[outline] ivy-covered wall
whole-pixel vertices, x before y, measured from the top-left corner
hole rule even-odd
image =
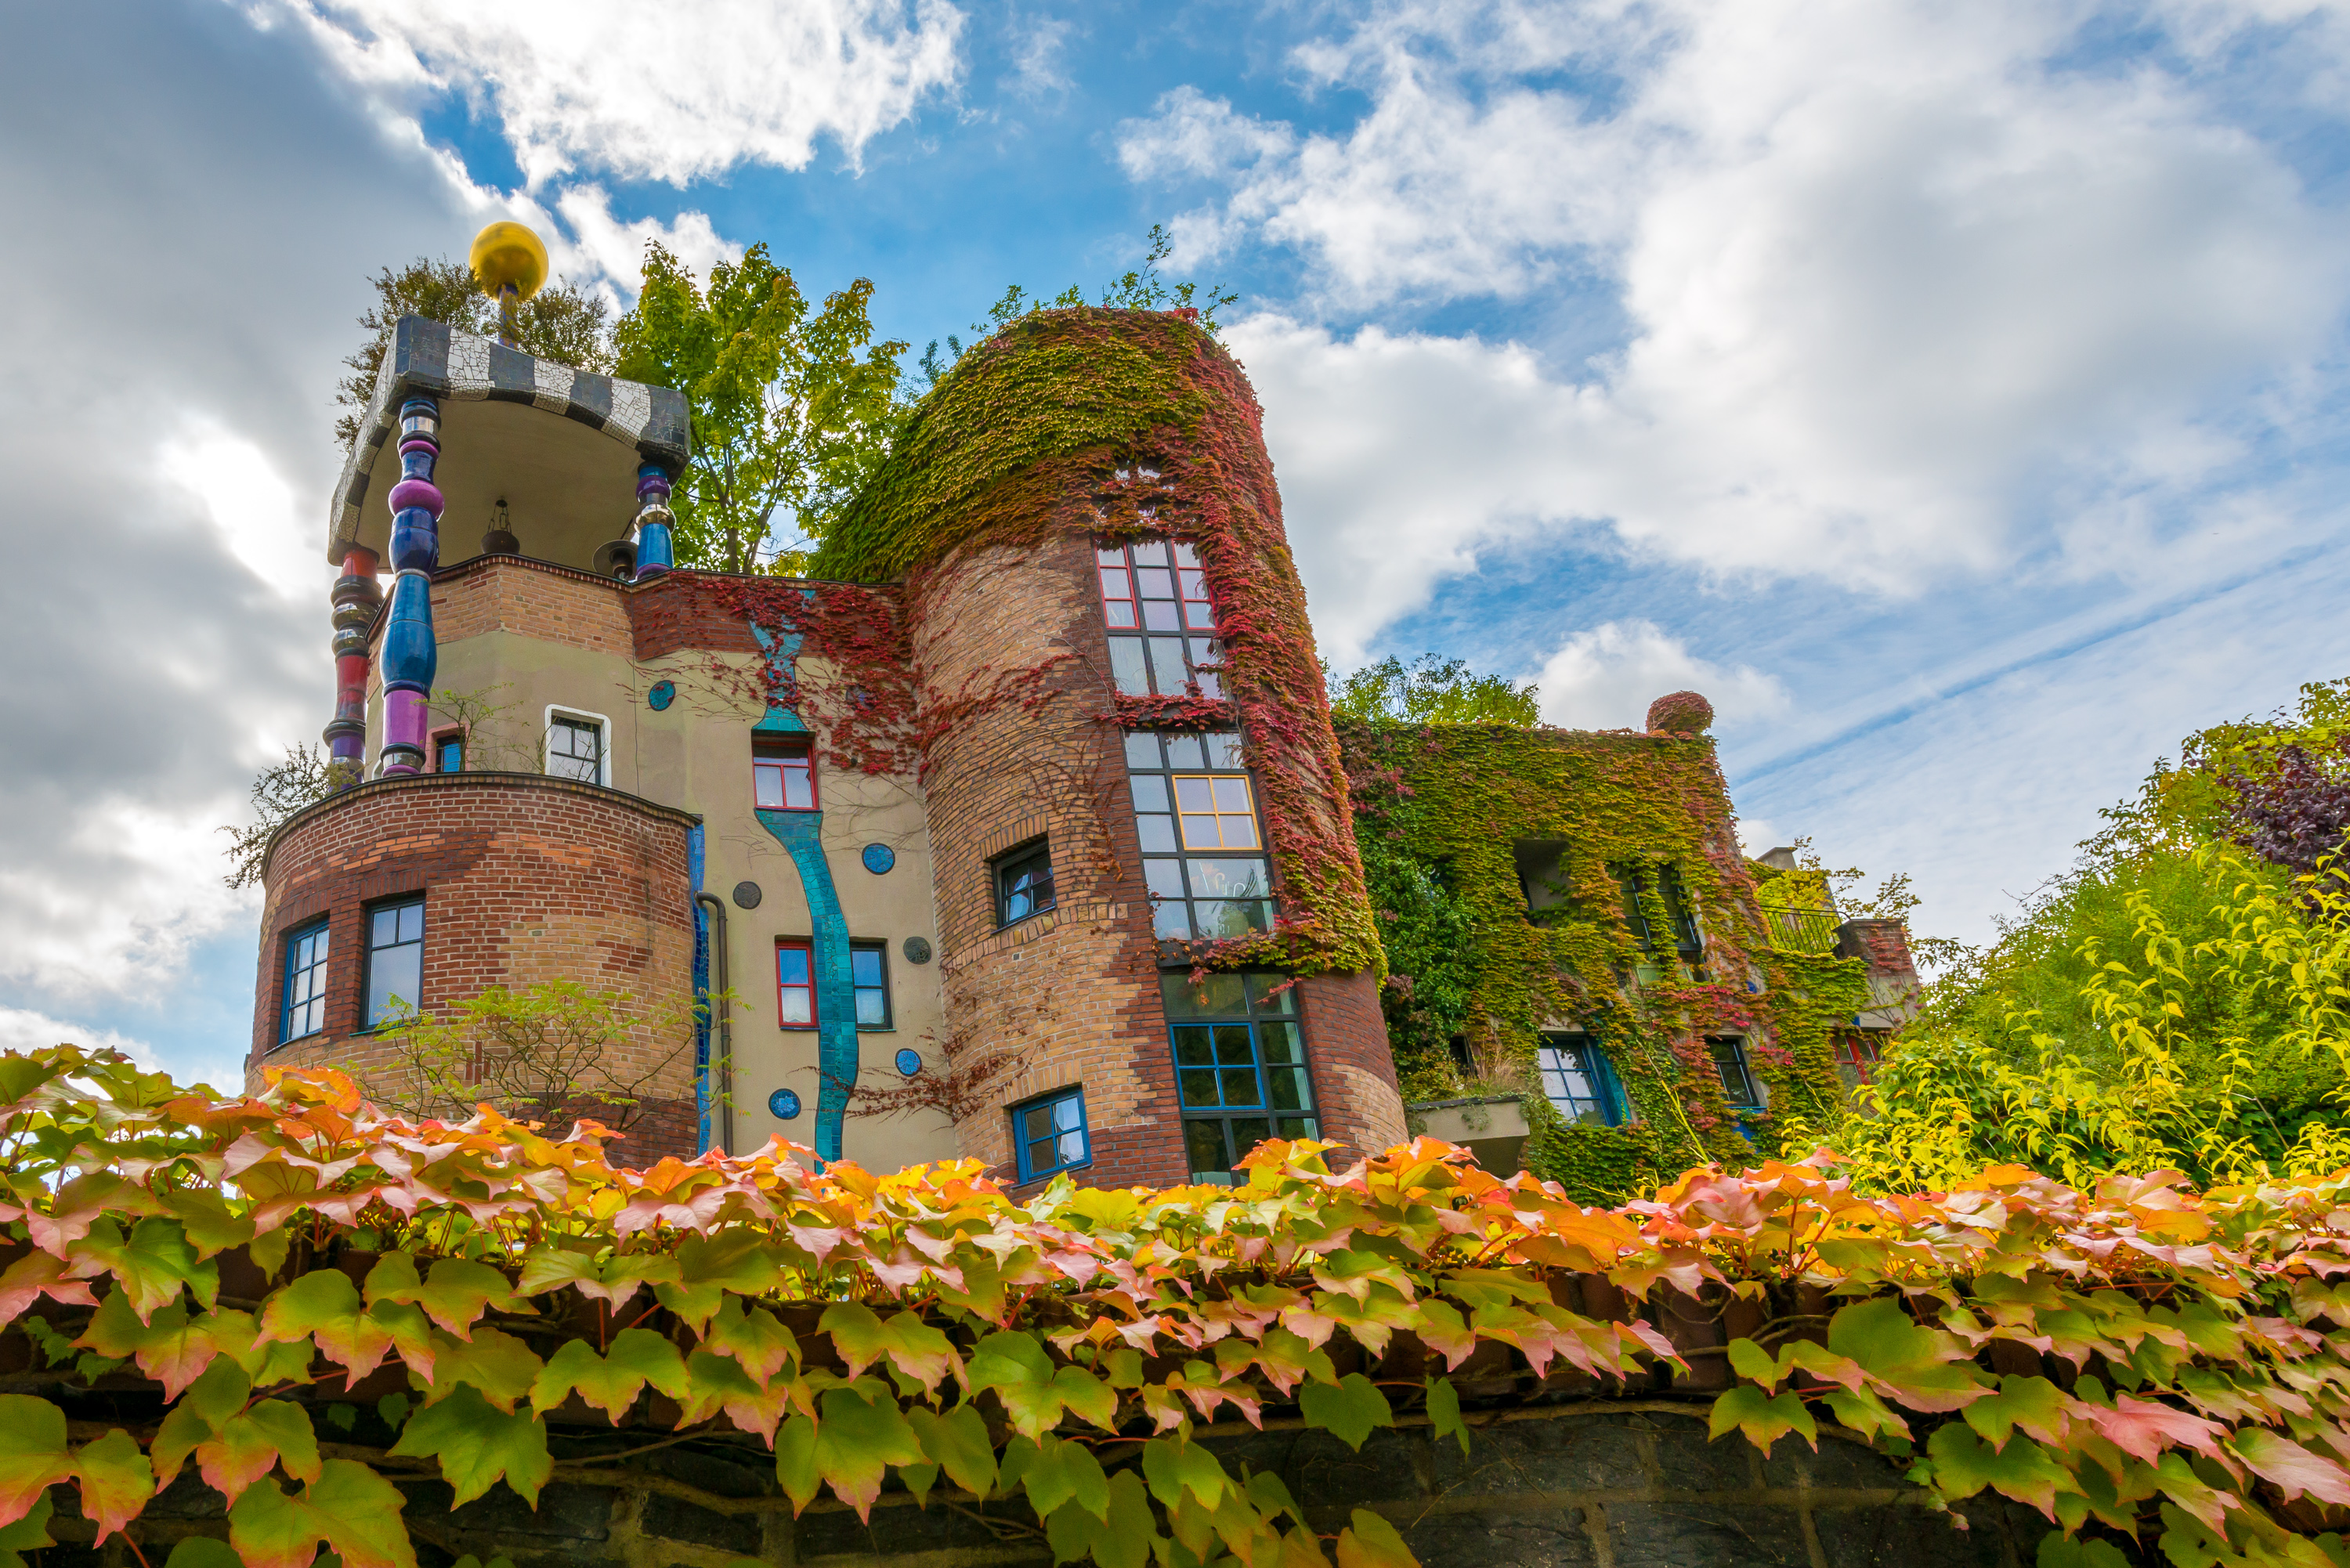
[[[1818,1127],[1840,1113],[1844,1094],[1833,1042],[1868,1002],[1865,961],[1776,946],[1742,854],[1701,703],[1687,712],[1660,701],[1649,732],[1341,722],[1338,731],[1357,813],[1357,836],[1390,972],[1382,998],[1406,1100],[1441,1098],[1476,1083],[1520,1089],[1529,1123],[1525,1166],[1584,1198],[1619,1197],[1706,1159],[1742,1165],[1781,1151],[1781,1129],[1792,1116]],[[1624,1126],[1569,1125],[1540,1090],[1535,1052],[1546,1032],[1583,1032],[1604,1052],[1627,1101]],[[1707,1037],[1739,1037],[1768,1108],[1734,1107],[1709,1051]]]

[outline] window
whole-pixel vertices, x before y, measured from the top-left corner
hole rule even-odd
[[[1682,961],[1695,967],[1703,958],[1701,936],[1681,877],[1676,867],[1665,865],[1649,867],[1623,863],[1610,867],[1619,887],[1625,920],[1635,939],[1651,957],[1660,956],[1659,934],[1651,924],[1643,895],[1653,887],[1662,900],[1670,927],[1669,936]]]
[[[403,1012],[421,1007],[421,963],[425,900],[421,896],[373,907],[366,912],[367,936],[365,1003],[361,1027],[371,1030],[394,1020]]]
[[[779,741],[755,737],[753,743],[754,758],[754,805],[762,809],[813,811],[817,809],[812,749],[806,741]]]
[[[1881,1031],[1839,1033],[1833,1042],[1833,1053],[1837,1072],[1847,1087],[1855,1087],[1871,1081],[1882,1054]]]
[[[1212,636],[1216,625],[1194,547],[1161,540],[1097,548],[1097,561],[1110,649],[1113,679],[1119,692],[1133,696],[1196,694],[1220,698],[1221,649]]]
[[[1557,840],[1519,840],[1512,846],[1521,890],[1526,901],[1529,918],[1539,924],[1558,918],[1572,909],[1568,845]]]
[[[322,1031],[326,1025],[325,991],[328,949],[328,923],[322,919],[288,934],[286,940],[286,971],[282,1007],[281,1044]]]
[[[433,771],[441,773],[458,773],[463,771],[463,741],[462,733],[452,732],[434,737]]]
[[[1165,940],[1229,937],[1273,929],[1274,919],[1270,864],[1264,856],[1249,778],[1242,769],[1241,739],[1237,732],[1171,733],[1132,732],[1125,741],[1146,885],[1153,908],[1154,934]]]
[[[780,1026],[788,1029],[815,1029],[817,1023],[816,999],[811,943],[805,940],[781,940],[777,942],[776,956]]]
[[[1703,957],[1701,936],[1680,874],[1677,867],[1668,864],[1659,868],[1659,880],[1679,954],[1685,962],[1695,966]]]
[[[1606,1054],[1586,1034],[1545,1034],[1538,1049],[1538,1065],[1544,1093],[1564,1117],[1572,1124],[1614,1127],[1623,1125],[1627,1116],[1627,1098]]]
[[[1762,1104],[1756,1084],[1750,1070],[1742,1040],[1737,1037],[1708,1038],[1707,1044],[1730,1105],[1738,1109],[1760,1110]]]
[[[1293,988],[1283,976],[1262,973],[1218,973],[1193,986],[1186,973],[1161,976],[1162,994],[1170,1024],[1191,1179],[1195,1183],[1232,1184],[1232,1165],[1263,1139],[1319,1137]]]
[[[1081,1088],[1069,1088],[1013,1108],[1012,1113],[1019,1180],[1024,1183],[1040,1179],[1054,1173],[1089,1163],[1089,1149]]]
[[[879,1031],[892,1028],[887,971],[887,947],[883,942],[859,942],[851,945],[851,976],[855,997],[857,1027],[861,1031]]]
[[[600,721],[586,716],[551,713],[547,727],[546,772],[550,775],[600,784],[604,777],[604,727]]]
[[[1040,840],[999,857],[993,869],[999,926],[1008,926],[1052,908],[1055,902],[1054,878],[1048,841]]]

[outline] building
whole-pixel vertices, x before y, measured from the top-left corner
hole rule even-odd
[[[1068,1170],[1094,1185],[1218,1180],[1261,1137],[1310,1136],[1374,1151],[1408,1136],[1388,1026],[1414,1015],[1387,972],[1395,911],[1374,909],[1357,847],[1357,805],[1378,833],[1375,870],[1409,819],[1437,860],[1480,866],[1471,967],[1488,978],[1457,1064],[1474,1081],[1535,1056],[1566,1125],[1608,1070],[1592,1010],[1661,1019],[1709,985],[1750,1000],[1706,1012],[1680,1051],[1700,1080],[1730,1082],[1711,1044],[1734,1016],[1757,1095],[1819,1077],[1779,1075],[1789,971],[1738,935],[1763,921],[1701,725],[1638,737],[1348,734],[1335,732],[1253,395],[1236,363],[1184,313],[1076,309],[1032,315],[966,356],[914,412],[887,465],[831,532],[805,581],[675,570],[667,497],[691,451],[680,394],[576,371],[415,317],[400,321],[330,519],[338,702],[327,736],[348,784],[286,821],[270,844],[250,1076],[284,1065],[340,1065],[380,1089],[414,1069],[402,1031],[380,1027],[404,1002],[441,1017],[489,987],[565,981],[620,996],[619,1024],[571,1087],[629,1101],[629,1157],[755,1151],[775,1135],[874,1169],[961,1155],[1020,1185]],[[1591,815],[1622,793],[1531,784],[1505,812],[1433,829],[1401,804],[1437,794],[1416,771],[1514,753],[1602,754],[1676,759],[1673,829],[1651,845],[1630,813],[1611,828]],[[1624,1094],[1606,1133],[1675,1118],[1691,1093]]]

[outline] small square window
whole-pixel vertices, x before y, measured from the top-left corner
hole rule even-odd
[[[290,933],[286,939],[286,974],[282,1010],[281,1044],[323,1031],[326,1025],[326,989],[329,933],[327,920],[321,919]]]
[[[602,723],[587,718],[557,714],[551,719],[547,732],[546,772],[550,775],[593,784],[601,784],[604,750]]]
[[[1069,1088],[1013,1108],[1011,1112],[1019,1179],[1024,1183],[1039,1179],[1054,1173],[1089,1163],[1090,1155],[1081,1088]]]
[[[367,940],[364,1029],[375,1029],[421,1005],[421,952],[424,927],[425,899],[421,896],[370,907],[366,913]]]
[[[1707,1045],[1722,1084],[1726,1097],[1733,1107],[1742,1109],[1761,1109],[1762,1102],[1747,1060],[1742,1039],[1737,1037],[1708,1038]]]
[[[851,976],[855,997],[857,1027],[861,1031],[885,1031],[892,1028],[887,970],[887,945],[879,942],[859,942],[851,945]]]
[[[818,1017],[811,942],[787,939],[777,940],[776,961],[780,1027],[794,1030],[810,1030],[817,1027]]]
[[[754,805],[760,809],[803,811],[818,809],[811,746],[805,741],[784,742],[761,739],[754,741]]]
[[[1052,908],[1055,902],[1054,878],[1048,841],[1038,841],[1000,857],[993,866],[999,926],[1008,926]]]
[[[441,773],[458,773],[463,771],[464,742],[462,732],[449,732],[434,737],[433,771]]]

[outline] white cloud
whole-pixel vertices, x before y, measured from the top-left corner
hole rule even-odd
[[[1225,192],[1175,228],[1197,257],[1253,234],[1300,251],[1316,293],[1300,319],[1245,322],[1232,336],[1262,387],[1298,532],[1344,542],[1339,651],[1424,595],[1430,576],[1469,569],[1479,546],[1528,526],[1604,519],[1633,550],[1719,573],[1814,576],[1896,594],[2037,556],[2052,571],[2176,570],[2161,548],[2116,550],[2107,521],[2159,547],[2200,507],[2224,505],[2239,541],[2259,548],[2288,522],[2257,501],[2212,503],[2262,441],[2293,441],[2327,397],[2350,265],[2350,228],[2193,80],[2155,63],[2096,74],[2064,61],[2085,7],[1690,0],[1650,13],[1495,3],[1385,8],[1347,37],[1300,56],[1308,74],[1369,95],[1354,124],[1306,135],[1184,88],[1122,132],[1121,154],[1137,177],[1221,180]],[[1627,325],[1621,349],[1564,374],[1510,344],[1324,329],[1310,310],[1528,294],[1565,280],[1612,294]],[[1618,88],[1584,98],[1555,84],[1560,72]]]
[[[1785,687],[1774,677],[1746,665],[1721,666],[1694,655],[1683,640],[1645,619],[1611,620],[1572,635],[1548,658],[1536,676],[1542,716],[1545,722],[1577,729],[1642,728],[1648,706],[1656,698],[1690,689],[1705,695],[1715,711],[1717,729],[1732,729],[1786,711],[1790,701]]]
[[[109,1049],[120,1052],[151,1071],[160,1065],[155,1051],[145,1043],[109,1029],[96,1028],[68,1022],[34,1011],[0,1005],[0,1051],[19,1052],[46,1048],[62,1044],[78,1044],[91,1049]]]
[[[681,185],[751,161],[799,170],[813,159],[817,140],[833,138],[854,161],[867,142],[909,118],[923,97],[953,85],[963,14],[943,0],[709,0],[688,10],[610,0],[506,0],[491,6],[454,0],[277,0],[255,11],[265,20],[289,16],[307,26],[348,78],[390,99],[451,91],[495,115],[531,187],[582,169]]]
[[[200,415],[160,448],[157,461],[163,478],[183,489],[207,514],[231,555],[276,592],[287,597],[316,595],[323,576],[312,524],[298,510],[295,493],[260,447]]]
[[[1075,24],[1065,18],[1046,16],[1014,20],[1009,39],[1014,70],[1006,83],[1013,90],[1027,97],[1066,92],[1075,85],[1063,69],[1063,55],[1069,38],[1076,30]]]
[[[609,281],[622,296],[633,297],[639,283],[647,243],[658,241],[702,277],[707,278],[712,264],[719,260],[740,261],[745,247],[719,237],[709,217],[698,211],[687,211],[668,225],[649,218],[623,223],[611,214],[608,197],[601,187],[591,185],[568,188],[557,198],[556,207],[577,238],[575,254],[585,270]]]

